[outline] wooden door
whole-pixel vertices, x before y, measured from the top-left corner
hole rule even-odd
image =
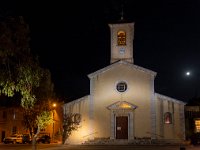
[[[117,116],[116,119],[116,139],[128,139],[128,116]]]

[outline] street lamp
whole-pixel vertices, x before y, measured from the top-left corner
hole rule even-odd
[[[56,103],[53,103],[53,107],[55,110],[56,104]]]
[[[54,141],[54,111],[56,107],[56,103],[53,103],[52,107],[53,105],[53,125],[52,138],[53,143]]]

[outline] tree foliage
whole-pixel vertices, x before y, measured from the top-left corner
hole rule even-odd
[[[52,122],[51,110],[47,101],[53,97],[53,84],[51,80],[51,76],[50,71],[41,67],[38,58],[33,55],[30,50],[29,44],[30,38],[30,32],[28,24],[24,21],[23,17],[7,17],[0,21],[0,93],[9,97],[13,97],[14,95],[19,94],[21,99],[21,105],[24,110],[25,123],[28,128],[32,130],[37,124],[38,132],[43,128]]]
[[[43,111],[40,115],[37,116],[37,118],[36,122],[38,126],[39,129],[43,129],[50,124],[53,123],[53,118],[51,116],[51,112],[47,111]]]
[[[0,80],[0,94],[4,94],[7,96],[12,97],[17,91],[22,95],[21,102],[22,107],[27,109],[33,106],[35,102],[36,97],[34,93],[33,94],[33,89],[39,87],[40,83],[40,79],[43,77],[44,73],[43,68],[40,67],[39,62],[35,57],[31,54],[29,46],[29,28],[22,17],[18,17],[14,18],[12,17],[8,17],[2,22],[0,22],[0,75],[1,73]]]
[[[51,101],[47,100],[43,101],[37,101],[34,106],[33,108],[29,109],[23,109],[23,114],[24,116],[23,123],[26,128],[29,129],[32,135],[35,134],[35,129],[38,129],[39,126],[41,130],[41,125],[37,125],[42,121],[47,121],[44,119],[40,121],[38,121],[38,116],[40,116],[45,112],[50,112],[48,118],[52,118],[51,112],[52,113],[51,105],[52,105]],[[48,121],[47,123],[43,122],[43,124],[48,124]]]
[[[76,122],[75,119],[74,120],[76,114],[70,113],[66,114],[65,114],[63,118],[63,131],[64,129],[63,133],[63,137],[62,142],[64,144],[66,140],[67,139],[68,139],[72,132],[73,131],[78,129],[79,125],[80,124]]]

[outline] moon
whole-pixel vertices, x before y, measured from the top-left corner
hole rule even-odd
[[[190,71],[187,71],[186,74],[186,76],[190,76],[191,75]]]

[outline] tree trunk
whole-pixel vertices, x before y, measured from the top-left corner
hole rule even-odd
[[[37,148],[37,143],[36,139],[39,133],[40,133],[40,129],[39,126],[36,133],[33,137],[32,144],[32,150],[36,150]]]
[[[62,144],[65,144],[66,138],[66,131],[65,128],[62,134]]]

